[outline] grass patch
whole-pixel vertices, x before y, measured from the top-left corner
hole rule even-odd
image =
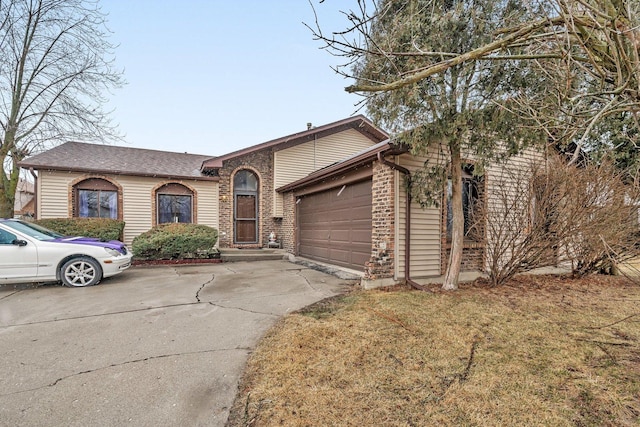
[[[336,296],[327,298],[316,303],[310,305],[296,312],[296,314],[310,317],[318,320],[333,316],[338,312],[343,309],[350,306],[354,298],[347,295],[338,295]]]
[[[310,425],[381,425],[396,426],[429,425],[489,426],[502,425],[575,426],[628,426],[640,424],[640,287],[621,278],[594,276],[579,280],[545,276],[518,278],[505,287],[492,288],[480,283],[464,286],[459,291],[426,293],[400,287],[392,290],[357,292],[327,300],[287,317],[265,337],[250,359],[229,420],[231,426]]]

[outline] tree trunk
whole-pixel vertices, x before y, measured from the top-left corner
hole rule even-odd
[[[15,167],[10,171],[9,176],[3,169],[3,176],[0,177],[0,218],[12,218],[14,215],[14,206],[17,183],[19,176],[19,167],[16,171]]]
[[[0,189],[0,218],[12,218],[14,215],[14,204],[7,193],[2,189]]]
[[[451,171],[452,193],[451,207],[452,211],[452,232],[451,247],[445,279],[442,288],[445,290],[456,290],[458,287],[458,283],[461,267],[464,238],[464,215],[462,201],[462,166],[460,149],[460,145],[458,141],[450,142],[451,160]]]
[[[12,168],[8,175],[3,165],[8,164],[8,160],[15,143],[15,127],[11,120],[0,144],[0,169],[2,173],[0,176],[0,218],[12,218],[14,214],[15,193],[19,176],[19,168],[12,157]]]

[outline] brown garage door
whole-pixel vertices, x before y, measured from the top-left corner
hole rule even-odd
[[[364,264],[369,260],[371,252],[372,202],[371,188],[371,180],[349,184],[326,191],[301,197],[297,203],[298,221],[298,255],[325,262],[359,270],[364,270]]]

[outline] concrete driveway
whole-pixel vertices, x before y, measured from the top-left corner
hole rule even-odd
[[[19,290],[5,286],[0,288],[0,426],[118,426],[122,425],[151,426],[198,425],[221,426],[225,424],[247,358],[261,337],[282,315],[346,290],[350,282],[284,261],[261,261],[222,264],[169,267],[134,267],[94,287],[74,289],[51,285]]]

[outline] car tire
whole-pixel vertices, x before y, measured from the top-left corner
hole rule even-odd
[[[98,284],[102,278],[102,271],[100,265],[94,259],[87,257],[75,257],[64,263],[60,270],[60,279],[65,286],[72,287],[79,287],[92,286]]]

